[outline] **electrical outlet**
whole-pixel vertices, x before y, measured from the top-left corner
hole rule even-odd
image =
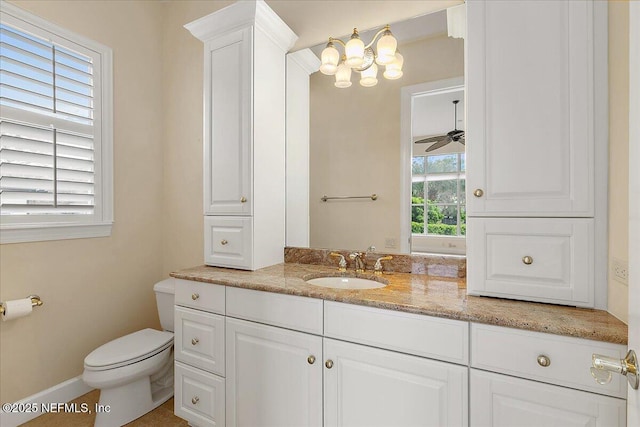
[[[613,258],[611,263],[611,267],[614,278],[618,281],[628,286],[628,266],[627,262],[614,258]]]
[[[396,248],[397,244],[397,240],[394,238],[385,238],[385,248],[389,248],[392,249]]]

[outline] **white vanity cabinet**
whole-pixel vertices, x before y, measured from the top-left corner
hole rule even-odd
[[[197,427],[214,426],[395,426],[557,426],[588,425],[623,427],[626,421],[626,382],[623,376],[613,376],[608,384],[597,384],[590,375],[591,355],[595,353],[618,359],[624,358],[626,347],[622,345],[443,318],[319,299],[176,279],[175,336],[175,414]]]
[[[187,280],[175,279],[174,342],[175,374],[174,411],[176,415],[188,421],[194,426],[202,427],[225,426],[225,418],[225,287]]]
[[[226,343],[228,363],[227,382],[227,426],[322,426],[322,337],[304,333],[231,318],[226,319]]]
[[[591,426],[626,427],[626,401],[596,394],[555,386],[503,375],[471,369],[470,378],[470,399],[471,425],[480,427],[549,426],[576,427]]]
[[[331,426],[462,426],[468,426],[467,393],[467,367],[347,342],[324,338],[324,426]]]
[[[598,353],[619,359],[623,358],[626,351],[626,346],[480,324],[471,324],[470,423],[474,426],[510,427],[522,425],[531,426],[601,426],[626,427],[626,399],[627,386],[624,376],[613,376],[609,384],[597,384],[590,374],[591,354]]]
[[[285,233],[285,55],[297,38],[288,26],[262,1],[239,2],[185,25],[193,35],[204,42],[204,165],[205,263],[209,265],[253,270],[282,262]]]
[[[467,140],[467,254],[468,260],[467,287],[470,294],[494,296],[588,307],[606,308],[606,244],[607,139],[606,2],[564,0],[544,1],[492,1],[480,0],[467,2],[466,72]],[[496,253],[509,250],[515,261],[508,263]]]

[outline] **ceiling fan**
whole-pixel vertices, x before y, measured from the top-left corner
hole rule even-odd
[[[453,141],[461,143],[463,146],[465,143],[465,131],[457,129],[457,105],[459,102],[459,100],[453,100],[454,108],[454,129],[446,134],[429,137],[421,140],[415,141],[416,144],[425,143],[431,143],[433,144],[424,151],[428,152],[433,151],[442,147],[448,144]]]

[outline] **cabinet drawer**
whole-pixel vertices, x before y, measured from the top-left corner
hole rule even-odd
[[[250,290],[239,288],[227,287],[227,315],[233,317],[315,334],[321,335],[323,330],[323,300],[317,299]]]
[[[625,357],[626,347],[621,345],[555,335],[480,324],[471,324],[471,367],[493,371],[612,396],[622,398],[626,398],[626,378],[620,375],[613,375],[610,383],[605,385],[596,383],[590,372],[592,354],[596,353],[620,359]],[[542,366],[538,360],[539,356],[545,356],[551,363],[547,366]]]
[[[176,361],[175,366],[175,390],[174,411],[176,415],[200,427],[211,426],[225,426],[225,379],[196,369]]]
[[[426,357],[462,364],[468,364],[468,322],[430,317],[414,314],[334,302],[325,301],[325,318],[324,322],[325,336]]]
[[[175,279],[175,304],[177,305],[195,308],[201,310],[221,314],[225,314],[225,286],[187,280]]]
[[[176,307],[175,312],[175,359],[220,375],[225,375],[224,326],[224,317],[186,308]]]
[[[252,218],[248,217],[225,217],[205,216],[204,220],[205,232],[205,264],[209,265],[245,269],[252,269]]]
[[[591,426],[626,427],[626,401],[624,400],[513,377],[470,369],[470,426],[510,427],[519,426],[561,426],[566,427]]]
[[[468,256],[467,288],[469,294],[493,296],[589,307],[594,307],[594,219],[517,219],[469,218],[467,230]]]

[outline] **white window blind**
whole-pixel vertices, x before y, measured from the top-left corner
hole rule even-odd
[[[57,226],[81,225],[111,222],[110,203],[110,171],[105,170],[105,163],[110,167],[110,146],[104,126],[110,126],[104,114],[103,97],[105,86],[103,79],[103,63],[105,52],[87,44],[87,40],[77,36],[79,42],[74,41],[74,35],[36,17],[28,23],[29,14],[16,8],[9,8],[15,15],[5,14],[5,3],[0,28],[0,215],[4,242],[7,229],[41,227],[47,223]],[[71,237],[90,237],[75,233]],[[110,50],[106,54],[110,67]],[[41,239],[20,239],[16,241],[28,241]]]

